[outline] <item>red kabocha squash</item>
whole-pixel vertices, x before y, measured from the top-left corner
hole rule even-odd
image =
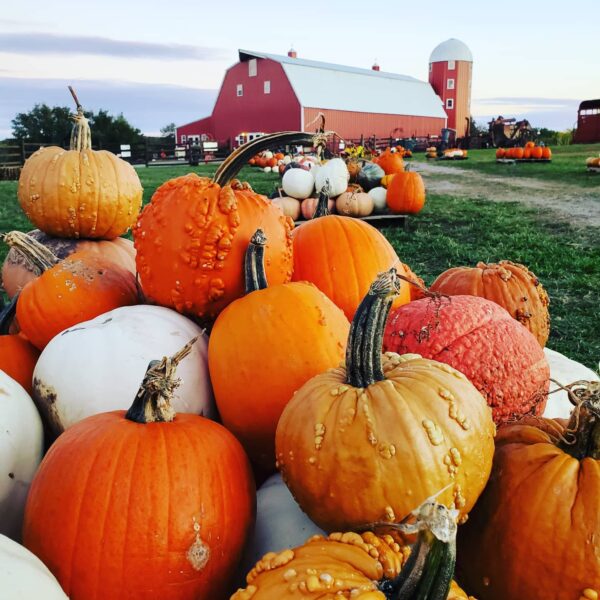
[[[594,600],[600,595],[600,512],[597,507],[600,496],[600,384],[596,383],[570,386],[578,404],[569,421],[529,418],[499,429],[492,473],[487,487],[459,536],[459,566],[463,579],[482,600],[496,600],[533,598],[563,600]]]
[[[19,294],[16,309],[16,314],[21,331],[33,345],[42,350],[53,337],[67,328],[119,307],[138,303],[138,292],[135,279],[132,273],[99,256],[82,252],[73,254],[60,262],[47,248],[21,232],[11,232],[5,236],[5,241],[12,247],[27,255],[29,261],[35,263],[42,274],[27,284]]]
[[[135,169],[128,163],[110,152],[92,150],[90,127],[77,98],[71,88],[77,107],[69,151],[57,146],[42,147],[25,162],[19,180],[18,195],[21,208],[36,227],[52,236],[75,238],[113,239],[125,233],[136,221],[142,202],[142,187]]]
[[[40,352],[31,344],[19,335],[0,335],[0,369],[20,384],[27,392],[31,397],[32,391],[32,384],[33,372]]]
[[[131,240],[119,237],[112,240],[92,240],[60,238],[52,237],[39,230],[33,230],[27,234],[48,248],[57,258],[61,260],[76,252],[83,251],[101,256],[106,259],[121,266],[135,275],[136,271],[135,260],[135,249]],[[38,268],[16,249],[11,248],[2,267],[2,285],[10,299],[30,281],[40,275]]]
[[[166,600],[211,600],[225,597],[253,519],[255,493],[249,463],[239,443],[225,428],[213,421],[191,414],[175,414],[169,402],[177,385],[174,370],[190,349],[190,343],[174,357],[152,362],[129,412],[115,411],[92,416],[76,424],[59,437],[45,457],[33,481],[27,501],[24,529],[24,545],[43,561],[56,577],[71,600],[131,598],[160,598]]]
[[[513,319],[506,310],[495,303],[480,297],[458,295],[417,300],[392,312],[387,324],[384,339],[384,350],[400,353],[414,352],[449,365],[465,374],[486,399],[492,408],[495,422],[501,424],[529,414],[540,415],[545,407],[549,385],[549,366],[542,349],[533,335],[524,327]]]
[[[314,377],[298,390],[283,411],[276,431],[276,456],[283,479],[303,510],[318,526],[327,531],[350,530],[375,521],[397,522],[408,516],[416,505],[437,494],[441,503],[457,509],[462,518],[470,511],[485,485],[491,469],[495,428],[489,408],[481,395],[465,376],[447,365],[412,354],[381,354],[381,342],[385,323],[394,295],[401,286],[393,269],[378,277],[356,312],[348,340],[345,365]]]
[[[391,152],[390,148],[387,148],[383,154],[378,158],[377,163],[384,171],[386,175],[400,173],[404,171],[404,162],[400,153],[396,152]]]
[[[143,210],[133,232],[137,254],[136,261],[143,291],[150,300],[161,305],[173,308],[182,313],[212,321],[224,307],[244,293],[243,268],[244,254],[251,237],[259,226],[264,230],[269,241],[266,250],[267,277],[272,284],[283,283],[290,280],[293,268],[291,230],[294,224],[265,196],[253,192],[249,185],[232,179],[253,153],[270,145],[281,145],[289,143],[313,143],[312,134],[288,133],[264,136],[239,148],[221,165],[212,180],[192,174],[170,180],[157,189],[150,203]]]
[[[321,191],[315,217],[310,222],[304,223],[295,229],[292,234],[294,246],[294,262],[293,281],[311,281],[342,309],[348,319],[352,319],[355,311],[377,274],[395,265],[401,275],[406,274],[393,248],[379,231],[363,221],[349,217],[328,214],[327,205],[329,200],[326,189]],[[401,282],[400,292],[394,302],[397,307],[410,301],[410,291],[408,282]]]
[[[275,432],[281,412],[296,390],[314,376],[330,368],[336,367],[343,360],[349,324],[342,311],[314,285],[304,282],[298,282],[268,286],[263,261],[265,238],[263,232],[259,230],[252,239],[248,249],[245,269],[246,295],[230,304],[218,317],[213,327],[209,342],[209,369],[216,401],[223,423],[242,443],[253,462],[266,471],[275,471]]]
[[[447,295],[471,295],[486,298],[502,306],[534,335],[543,348],[549,336],[550,320],[548,295],[536,276],[523,265],[504,260],[497,263],[477,263],[476,267],[458,267],[452,268],[439,275],[431,286],[430,290]]]
[[[391,212],[412,214],[417,213],[422,209],[425,203],[425,188],[423,180],[420,174],[412,171],[405,171],[407,172],[397,173],[388,185],[386,200]]]

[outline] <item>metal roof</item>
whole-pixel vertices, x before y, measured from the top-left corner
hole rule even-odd
[[[266,53],[243,50],[239,50],[239,59],[243,62],[253,58],[269,59],[281,64],[302,106],[307,107],[371,113],[392,114],[447,118],[440,99],[436,94],[430,84],[410,76],[353,67]]]
[[[466,44],[459,40],[454,38],[451,38],[441,43],[432,51],[429,62],[431,63],[438,62],[443,62],[451,60],[473,62],[472,53]]]

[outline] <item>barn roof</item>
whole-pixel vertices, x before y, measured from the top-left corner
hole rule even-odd
[[[253,58],[269,59],[281,64],[302,106],[307,107],[371,113],[394,114],[446,118],[440,98],[436,95],[430,84],[409,76],[304,59],[253,51],[239,50],[239,59],[243,62]]]

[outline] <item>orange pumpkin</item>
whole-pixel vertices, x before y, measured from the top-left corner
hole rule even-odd
[[[506,150],[503,148],[498,148],[496,151],[496,158],[499,159],[504,158],[506,154]]]
[[[541,147],[537,146],[531,149],[531,158],[536,159],[541,159],[542,157],[543,151]]]
[[[431,290],[447,295],[469,295],[482,297],[497,303],[508,311],[512,317],[524,325],[536,338],[543,348],[546,344],[549,334],[550,322],[548,294],[536,276],[523,265],[504,260],[497,263],[477,263],[476,267],[458,267],[452,268],[439,275],[431,286]]]
[[[275,455],[274,450],[275,432],[281,412],[296,390],[312,377],[339,364],[343,360],[349,324],[342,311],[311,283],[302,282],[267,286],[263,257],[266,240],[260,229],[252,239],[248,249],[245,267],[246,295],[230,304],[218,317],[211,332],[208,356],[211,379],[217,404],[223,423],[240,440],[255,463],[265,469],[275,470]]]
[[[525,148],[533,148],[535,147],[535,143],[533,141],[529,141],[525,144]]]
[[[516,147],[518,148],[513,148],[511,153],[511,157],[515,159],[523,159],[524,155],[524,149],[520,147]]]
[[[383,154],[378,158],[377,163],[384,171],[386,175],[400,173],[404,171],[404,162],[400,153],[396,152],[392,153],[388,147]]]
[[[131,240],[119,237],[112,240],[78,240],[52,237],[39,230],[32,230],[28,235],[47,247],[57,258],[62,260],[75,252],[82,251],[99,255],[106,259],[123,267],[135,275],[136,271],[135,260],[135,249]],[[40,274],[39,270],[21,253],[16,249],[11,248],[2,266],[2,286],[10,299],[29,282]]]
[[[15,380],[31,395],[32,393],[32,382],[33,372],[40,352],[20,335],[0,335],[0,369],[6,373]]]
[[[386,199],[388,206],[393,213],[417,213],[423,208],[425,201],[425,187],[421,174],[411,171],[401,173],[397,173],[393,180],[388,184]]]
[[[166,600],[218,599],[225,596],[253,520],[255,492],[248,461],[239,443],[225,428],[211,420],[192,414],[174,414],[169,402],[178,383],[175,377],[176,365],[191,348],[190,344],[169,360],[153,361],[130,410],[104,413],[84,419],[67,430],[54,443],[42,462],[29,491],[23,533],[24,545],[40,558],[53,573],[71,600],[131,598],[160,598]]]
[[[272,284],[290,281],[293,266],[291,231],[294,223],[288,217],[284,217],[279,208],[264,196],[253,192],[249,185],[232,179],[253,153],[270,145],[283,145],[289,143],[313,144],[313,135],[299,132],[267,135],[240,147],[221,165],[212,180],[192,174],[170,180],[157,189],[150,203],[143,210],[133,232],[136,251],[136,261],[142,287],[146,296],[154,302],[205,320],[214,320],[221,310],[244,293],[243,268],[244,255],[249,241],[257,228],[261,227],[267,236],[266,261],[267,277]]]
[[[410,297],[411,301],[412,301],[426,297],[426,295],[423,288],[426,288],[425,284],[422,278],[415,274],[409,266],[405,263],[401,263],[405,271],[407,278],[413,281],[419,285],[414,285],[410,284]]]
[[[329,198],[323,190],[319,197],[319,203],[313,219],[297,227],[292,233],[294,248],[294,260],[293,281],[311,281],[338,306],[342,309],[348,319],[352,318],[358,306],[377,274],[395,265],[403,276],[404,270],[393,248],[380,232],[364,221],[348,217],[328,214],[327,205]],[[403,282],[394,305],[399,306],[410,301],[409,283]]]
[[[542,148],[542,158],[548,160],[550,160],[552,157],[552,152],[550,147],[545,146],[545,147]]]
[[[523,158],[526,159],[530,159],[531,157],[531,148],[527,147],[525,149],[524,147]]]
[[[385,175],[381,180],[381,185],[386,188],[388,188],[390,183],[395,176],[395,174],[391,174],[389,175]]]
[[[54,146],[42,147],[25,162],[19,179],[18,196],[21,207],[29,219],[42,231],[56,237],[106,239],[113,239],[125,233],[136,221],[142,202],[142,188],[138,175],[131,165],[110,152],[92,150],[90,127],[81,106],[72,91],[77,104],[77,112],[71,138],[70,151]]]
[[[41,350],[56,335],[65,329],[121,306],[132,305],[139,301],[135,278],[129,271],[96,255],[79,252],[73,254],[61,262],[45,247],[21,232],[11,232],[5,236],[5,241],[28,257],[42,273],[39,277],[29,282],[21,291],[17,303],[16,314],[21,330],[34,346]]]

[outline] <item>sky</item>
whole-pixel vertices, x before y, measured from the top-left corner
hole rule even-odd
[[[473,54],[472,114],[481,123],[496,115],[526,117],[534,126],[564,129],[575,126],[578,102],[600,96],[600,54],[597,49],[600,7],[597,0],[584,0],[559,3],[554,0],[505,0],[501,3],[459,0],[430,0],[426,2],[381,1],[375,4],[346,0],[258,3],[241,0],[210,2],[203,0],[105,0],[101,2],[21,0],[17,2],[0,1],[0,139],[10,135],[12,117],[42,102],[62,106],[72,103],[66,85],[74,85],[85,108],[120,113],[145,133],[152,134],[168,123],[183,124],[210,114],[225,70],[236,62],[239,48],[284,55],[293,44],[299,57],[367,68],[376,60],[383,71],[400,73],[427,80],[429,54],[438,43],[452,37],[467,43]]]

